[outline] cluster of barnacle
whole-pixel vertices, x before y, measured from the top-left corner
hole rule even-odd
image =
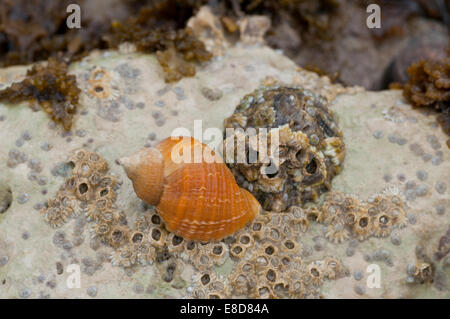
[[[156,260],[166,260],[168,256],[179,258],[192,263],[198,269],[209,269],[216,265],[222,264],[228,255],[228,246],[223,242],[198,243],[186,240],[166,230],[162,220],[153,209],[149,209],[146,213],[138,217],[133,228],[127,225],[125,213],[115,206],[117,183],[116,177],[107,174],[108,164],[98,154],[82,149],[75,151],[69,162],[73,165],[72,176],[67,179],[54,198],[49,200],[46,206],[41,211],[46,221],[53,227],[62,227],[70,218],[85,214],[86,221],[91,223],[91,238],[99,241],[115,249],[110,258],[113,264],[124,268],[128,268],[138,264],[144,265],[151,264]]]
[[[346,270],[339,260],[329,256],[322,259],[307,261],[302,258],[303,248],[299,241],[299,236],[305,218],[304,214],[266,212],[238,233],[226,239],[229,244],[229,252],[231,257],[237,264],[226,280],[219,278],[211,269],[200,272],[191,293],[190,298],[229,298],[233,296],[243,296],[253,298],[314,298],[321,297],[319,290],[324,280],[334,280],[344,275]],[[302,212],[302,208],[296,208],[297,212]]]
[[[63,125],[64,129],[70,130],[78,101],[80,90],[77,85],[75,76],[67,74],[67,64],[55,58],[50,58],[45,66],[41,65],[35,65],[32,69],[27,72],[27,76],[23,81],[15,83],[8,87],[0,91],[0,101],[5,101],[9,103],[17,103],[30,100],[38,102],[42,109],[49,114],[52,120]]]
[[[289,298],[320,297],[319,289],[324,279],[336,279],[344,274],[344,268],[340,261],[332,257],[307,262],[300,257],[303,251],[299,236],[309,226],[309,216],[302,208],[295,206],[285,213],[265,212],[239,232],[220,241],[200,242],[186,240],[166,230],[163,221],[152,207],[136,218],[134,228],[128,225],[125,214],[115,206],[117,180],[107,172],[107,164],[98,154],[81,149],[75,151],[69,162],[73,164],[73,175],[69,177],[53,199],[49,200],[47,206],[41,211],[46,221],[53,227],[61,227],[69,218],[85,214],[86,221],[91,223],[91,238],[114,248],[109,258],[112,264],[127,269],[140,265],[144,266],[169,260],[167,270],[162,279],[171,281],[179,259],[194,266],[198,272],[190,297],[199,298],[222,298],[234,295],[242,295],[254,298],[266,297],[273,298]],[[228,279],[219,277],[214,268],[223,264],[229,256],[238,264]]]
[[[154,210],[150,209],[143,215],[137,218],[134,229],[129,229],[126,236],[128,239],[128,244],[121,247],[113,252],[111,258],[112,264],[126,268],[131,267],[138,264],[143,265],[153,264],[154,261],[163,261],[171,258],[180,259],[192,264],[199,270],[204,270],[211,269],[215,265],[222,265],[228,255],[228,246],[223,242],[213,242],[203,243],[185,240],[185,239],[172,233],[167,231],[162,220]]]
[[[224,121],[224,128],[234,128],[231,134],[226,133],[225,151],[237,157],[229,166],[240,186],[252,192],[263,205],[264,209],[272,211],[283,211],[292,206],[299,205],[311,200],[316,200],[320,194],[330,189],[333,177],[340,172],[345,153],[342,132],[338,127],[332,111],[327,107],[328,103],[325,98],[301,87],[274,86],[263,86],[243,98],[233,114]],[[261,141],[264,137],[263,127],[267,129],[267,149],[261,149]],[[239,160],[237,152],[245,147],[246,155],[245,161]],[[278,146],[271,141],[274,134],[278,135]],[[252,153],[256,156],[252,160]]]
[[[393,229],[405,227],[408,223],[403,200],[400,194],[394,191],[387,191],[370,197],[367,202],[361,201],[354,196],[350,195],[345,195],[336,191],[331,191],[326,196],[324,201],[319,209],[309,209],[308,216],[320,223],[324,224],[324,234],[326,238],[332,242],[340,243],[352,237],[362,241],[373,235],[377,237],[385,237],[389,235]]]
[[[107,167],[107,163],[98,154],[82,149],[78,149],[71,158],[70,162],[73,166],[73,174],[59,190],[54,198],[48,201],[47,205],[41,211],[46,221],[53,227],[59,227],[66,223],[69,218],[85,213],[88,219],[98,221],[109,218],[110,213],[115,217],[116,211],[112,210],[113,204],[115,199],[114,188],[117,182],[113,176],[106,175]]]

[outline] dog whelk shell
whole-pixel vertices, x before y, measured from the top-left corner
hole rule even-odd
[[[232,234],[243,227],[257,216],[261,208],[257,200],[247,191],[238,186],[231,172],[224,163],[221,157],[215,154],[209,147],[190,137],[167,138],[154,147],[142,149],[132,156],[120,159],[120,163],[131,180],[137,196],[146,202],[155,206],[158,213],[164,221],[167,229],[186,239],[204,241],[221,239]],[[195,158],[196,148],[201,150],[202,159]],[[211,154],[210,158],[206,160],[204,154]]]

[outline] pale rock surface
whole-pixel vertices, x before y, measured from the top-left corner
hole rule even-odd
[[[107,160],[111,172],[123,182],[118,192],[117,205],[125,211],[130,223],[142,212],[141,205],[122,169],[115,160],[130,154],[147,144],[151,145],[169,136],[175,128],[182,127],[193,130],[194,120],[202,120],[203,129],[212,127],[222,129],[222,121],[232,113],[242,97],[263,83],[275,80],[290,84],[302,85],[326,96],[332,103],[331,107],[338,115],[347,149],[343,172],[333,180],[333,188],[365,199],[389,186],[405,191],[405,183],[411,179],[428,188],[428,194],[408,202],[407,212],[416,216],[415,224],[399,231],[401,242],[400,246],[393,245],[390,238],[372,238],[358,245],[352,257],[345,256],[349,243],[338,244],[326,243],[322,251],[313,251],[313,258],[331,255],[339,257],[350,272],[350,276],[326,283],[322,290],[325,297],[386,298],[411,297],[450,297],[449,289],[438,290],[435,285],[408,285],[405,281],[407,264],[415,262],[415,246],[421,243],[431,257],[437,249],[439,240],[450,225],[450,154],[445,145],[446,136],[435,123],[435,118],[413,110],[403,99],[400,91],[366,92],[358,88],[345,88],[330,84],[328,79],[300,69],[286,57],[266,47],[258,46],[230,48],[219,58],[198,68],[196,76],[169,85],[164,83],[162,70],[154,56],[134,53],[96,52],[71,67],[83,92],[71,136],[65,135],[58,126],[54,129],[43,111],[35,112],[24,103],[20,105],[0,105],[0,139],[1,143],[0,156],[0,208],[8,198],[8,189],[12,194],[11,206],[0,215],[0,298],[28,297],[75,298],[139,298],[186,297],[195,269],[191,266],[179,267],[172,283],[162,281],[162,265],[138,267],[135,272],[127,272],[106,262],[96,263],[99,253],[110,254],[110,248],[101,247],[94,251],[89,245],[89,225],[85,226],[83,243],[77,247],[57,247],[54,242],[56,232],[64,232],[66,240],[73,241],[74,220],[56,231],[48,226],[34,206],[54,196],[66,177],[51,174],[59,163],[64,162],[73,150],[82,147],[95,151]],[[381,269],[381,288],[366,288],[368,262],[362,256],[382,248],[391,251],[393,266],[377,261]],[[25,162],[13,168],[7,167],[8,153],[12,150],[24,152],[29,159],[38,159],[43,170],[38,174],[48,180],[44,186],[28,179],[30,169]],[[110,97],[101,99],[93,96],[89,81],[92,70],[104,70],[111,80],[104,83]],[[0,82],[5,86],[25,76],[26,67],[14,67],[0,70]],[[69,277],[67,266],[74,263],[81,265],[81,288],[68,288],[66,281]],[[322,225],[311,223],[310,229],[304,234],[303,243],[312,246],[314,236],[323,236]],[[434,158],[439,151],[441,161],[425,161],[410,150],[412,143],[417,143]],[[435,135],[442,146],[439,150],[432,149],[426,138]],[[217,271],[225,276],[232,270],[233,262],[229,260]],[[32,138],[18,147],[16,142],[26,130]],[[392,143],[388,138],[393,133],[406,140],[406,144]],[[447,190],[441,194],[434,189],[437,181],[447,184]],[[425,181],[418,180],[415,173],[422,169],[429,175]],[[435,207],[440,204],[446,208],[445,214],[437,215]],[[359,282],[354,279],[353,272],[360,270],[364,276]],[[356,283],[365,286],[364,295],[357,294]],[[57,263],[61,263],[65,271],[59,275]],[[405,181],[398,180],[398,174],[404,174]],[[47,151],[43,143],[49,143],[52,147]],[[383,177],[387,174],[393,177],[387,182]],[[392,106],[390,116],[383,115]],[[448,267],[443,277],[450,275]],[[442,271],[442,260],[437,268]]]

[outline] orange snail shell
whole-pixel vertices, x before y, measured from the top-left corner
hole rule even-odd
[[[258,215],[261,207],[258,201],[247,191],[238,186],[231,172],[223,162],[222,158],[214,153],[210,148],[191,137],[179,137],[175,138],[168,138],[151,148],[145,148],[130,157],[119,159],[132,183],[137,196],[149,204],[156,206],[156,211],[164,221],[167,229],[186,239],[204,241],[221,239],[232,234],[243,227]],[[215,158],[213,162],[203,160],[199,163],[177,163],[172,160],[172,150],[183,157],[183,151],[191,149],[192,162],[195,147],[201,147],[202,155],[206,149]]]

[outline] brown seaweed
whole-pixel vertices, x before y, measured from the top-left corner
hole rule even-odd
[[[55,58],[50,58],[45,66],[41,65],[35,65],[32,69],[27,72],[27,76],[23,81],[14,83],[11,86],[0,91],[0,101],[11,103],[17,103],[25,101],[34,101],[38,102],[42,109],[49,114],[53,121],[62,124],[65,130],[70,130],[72,125],[72,120],[76,111],[80,90],[77,86],[75,76],[67,74],[67,64]]]
[[[430,107],[435,109],[440,112],[437,119],[446,134],[450,135],[450,56],[441,61],[435,60],[422,60],[411,65],[408,69],[409,81],[403,87],[403,95],[416,107]],[[450,149],[450,139],[446,142]]]

